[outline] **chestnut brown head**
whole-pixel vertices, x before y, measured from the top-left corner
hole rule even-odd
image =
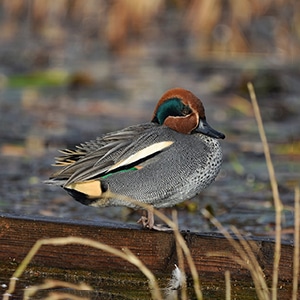
[[[213,129],[206,121],[204,106],[199,98],[189,91],[181,88],[175,88],[166,92],[159,101],[154,111],[152,122],[167,126],[176,131],[184,134],[201,133],[216,138],[225,138],[225,135]]]

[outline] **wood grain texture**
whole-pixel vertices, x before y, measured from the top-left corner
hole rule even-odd
[[[37,240],[46,238],[74,236],[88,238],[101,242],[119,249],[128,248],[142,260],[148,268],[156,274],[164,274],[169,277],[174,267],[174,263],[177,263],[175,241],[173,233],[159,232],[142,229],[137,225],[130,225],[111,223],[76,222],[50,218],[36,217],[38,218],[11,216],[3,213],[0,217],[0,264],[5,265],[16,266],[20,263]],[[84,271],[102,273],[108,272],[132,273],[139,272],[135,266],[109,253],[86,246],[75,244],[60,246],[43,246],[31,262],[30,266],[41,268],[56,268],[65,270]],[[201,280],[205,282],[218,283],[224,290],[224,274],[226,270],[230,271],[232,281],[247,282],[252,282],[250,272],[228,257],[214,256],[208,256],[209,253],[220,251],[236,254],[229,242],[222,235],[215,233],[204,234],[198,233],[182,232],[190,250]],[[251,242],[256,256],[269,282],[271,281],[274,247],[273,240],[255,238]],[[279,284],[285,293],[291,290],[293,258],[293,244],[283,243],[281,257],[279,275]],[[188,266],[186,272],[189,273]]]

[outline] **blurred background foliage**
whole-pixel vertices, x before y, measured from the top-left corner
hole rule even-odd
[[[158,42],[162,37],[162,32],[168,32],[168,27],[172,26],[174,37],[183,49],[191,55],[200,58],[211,56],[224,59],[232,56],[249,54],[256,55],[275,55],[283,59],[291,59],[296,58],[299,52],[300,20],[300,1],[288,0],[193,0],[189,1],[179,0],[155,0],[149,1],[127,0],[118,1],[90,0],[62,0],[58,1],[44,0],[1,0],[0,4],[1,20],[1,30],[0,37],[3,42],[13,39],[20,34],[34,35],[46,40],[49,44],[62,43],[68,34],[68,27],[74,35],[74,27],[78,29],[76,34],[99,40],[108,50],[118,54],[145,55],[151,50],[147,46],[153,41]],[[44,57],[38,57],[41,63]]]
[[[62,0],[58,1],[44,0],[0,0],[0,40],[2,47],[0,60],[2,67],[0,85],[16,87],[29,85],[44,86],[55,86],[70,83],[75,86],[82,85],[90,85],[93,81],[91,77],[81,72],[70,75],[70,62],[67,69],[68,59],[78,59],[78,53],[83,56],[98,55],[110,60],[122,58],[140,60],[148,58],[160,52],[162,64],[172,61],[182,61],[184,57],[196,61],[226,61],[232,64],[252,62],[257,68],[277,66],[283,63],[292,64],[299,59],[300,47],[300,3],[295,0],[186,0],[155,0],[149,1],[127,0],[118,1],[90,0]],[[261,85],[274,86],[278,84],[276,76],[268,74]],[[252,69],[243,74],[241,81],[253,80],[258,73]],[[62,66],[62,69],[44,73],[40,70]]]

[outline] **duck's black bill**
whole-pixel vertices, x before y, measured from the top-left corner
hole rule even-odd
[[[225,137],[226,136],[222,133],[214,129],[208,124],[206,120],[200,119],[199,125],[195,130],[195,131],[206,135],[215,138],[220,139],[224,139]]]

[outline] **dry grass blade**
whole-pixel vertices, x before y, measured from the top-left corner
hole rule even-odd
[[[250,271],[256,290],[257,295],[259,299],[264,300],[269,300],[270,297],[268,288],[266,282],[265,282],[263,273],[254,255],[253,251],[251,247],[245,239],[240,234],[236,228],[235,233],[239,239],[240,242],[238,242],[232,238],[232,237],[229,233],[216,218],[213,217],[208,211],[204,209],[202,213],[205,217],[209,219],[212,224],[218,228],[218,229],[226,238],[239,255],[239,257],[226,253],[222,253],[218,252],[219,255],[229,257],[238,263],[242,266]]]
[[[132,253],[128,249],[123,251],[113,248],[109,246],[89,239],[85,239],[77,237],[69,237],[65,238],[60,238],[44,239],[37,241],[29,252],[13,275],[10,280],[9,288],[3,296],[3,300],[8,300],[11,294],[15,289],[16,281],[23,273],[29,263],[42,245],[63,245],[71,243],[75,243],[93,247],[110,253],[120,257],[138,267],[148,279],[153,299],[162,299],[161,293],[155,277],[151,271]],[[121,200],[127,201],[148,210],[152,210],[155,215],[173,229],[176,241],[176,245],[181,248],[185,256],[192,275],[195,294],[197,300],[202,300],[203,298],[200,286],[199,276],[190,251],[183,237],[179,231],[178,225],[163,214],[149,205],[137,201],[128,197],[111,193],[107,197],[118,198]],[[184,295],[185,291],[181,294]]]
[[[261,116],[259,107],[257,101],[255,92],[252,83],[247,84],[254,111],[255,116],[257,123],[260,136],[263,146],[265,157],[269,174],[272,191],[274,202],[276,216],[275,224],[276,222],[276,234],[275,241],[276,239],[275,249],[273,269],[272,282],[272,299],[275,300],[277,299],[277,291],[278,281],[279,265],[281,253],[281,215],[283,207],[279,194],[277,182],[273,165],[267,140]]]
[[[108,197],[115,198],[135,204],[135,205],[147,210],[152,210],[155,215],[156,216],[164,222],[170,227],[173,229],[175,238],[182,249],[182,250],[185,255],[188,265],[190,269],[193,280],[194,290],[196,295],[196,299],[198,300],[202,300],[203,296],[201,291],[200,282],[197,270],[192,257],[191,254],[190,250],[187,245],[183,237],[180,233],[179,230],[178,225],[159,211],[155,209],[150,205],[140,202],[125,196],[111,193],[109,193]]]
[[[61,288],[66,288],[74,290],[88,291],[92,291],[93,290],[91,287],[84,283],[74,284],[67,282],[60,281],[56,280],[48,279],[41,284],[28,287],[24,292],[24,300],[29,300],[36,293],[41,290],[49,289],[54,288],[60,287]],[[76,299],[84,300],[88,298],[78,297],[74,295],[56,292],[52,292],[49,296],[48,298],[55,299],[64,299],[61,297],[67,298],[73,300],[78,300]]]
[[[28,253],[10,279],[9,288],[3,296],[3,300],[8,300],[11,295],[15,289],[16,281],[23,273],[32,259],[43,245],[54,245],[79,244],[95,248],[104,251],[108,252],[125,260],[131,263],[140,269],[141,272],[147,277],[149,281],[149,285],[150,289],[153,299],[161,300],[163,299],[156,279],[152,272],[143,264],[141,260],[128,250],[122,251],[114,248],[107,245],[90,239],[86,239],[78,237],[64,237],[62,238],[58,238],[42,239],[37,241]]]
[[[179,269],[181,273],[182,278],[181,283],[181,299],[183,300],[187,300],[187,292],[186,277],[184,269],[184,259],[182,247],[180,245],[178,239],[175,239],[176,245],[177,257]],[[173,223],[178,224],[177,215],[177,211],[173,209],[172,214]],[[177,224],[176,229],[173,230],[176,231],[177,229],[176,235],[180,234],[179,231],[178,226]]]
[[[129,249],[125,248],[124,251],[127,255],[127,260],[134,265],[139,268],[140,271],[147,277],[149,281],[149,285],[150,289],[153,299],[162,299],[157,281],[154,275],[144,264],[137,256],[132,253]]]
[[[137,266],[149,280],[149,283],[153,299],[162,299],[156,279],[150,270],[132,253],[127,248],[124,252],[92,240],[85,239],[74,237],[69,237],[67,238],[59,238],[39,240],[36,243],[27,255],[19,267],[13,275],[10,281],[9,287],[3,298],[5,300],[9,299],[10,294],[15,290],[16,281],[21,275],[33,257],[42,245],[52,244],[53,245],[62,245],[70,243],[77,243],[89,246],[109,252],[124,259]],[[110,197],[117,197],[122,200],[131,202],[145,209],[152,209],[154,214],[174,230],[174,233],[177,245],[179,245],[185,255],[188,264],[192,275],[196,297],[199,300],[203,299],[202,293],[201,291],[199,278],[196,267],[193,260],[189,249],[186,244],[184,239],[179,231],[178,225],[160,212],[154,209],[149,205],[138,202],[130,198],[119,195],[115,195],[111,194]],[[182,293],[184,296],[184,291]]]
[[[71,295],[67,293],[50,292],[48,297],[42,299],[47,300],[61,300],[65,299],[72,300],[91,300],[91,298],[89,298]]]
[[[237,236],[245,251],[248,259],[250,263],[252,271],[252,275],[255,284],[258,289],[262,288],[263,290],[267,291],[268,287],[265,280],[265,276],[254,254],[255,253],[253,247],[251,247],[251,240],[250,242],[244,239],[236,227],[232,226],[231,228],[234,234]]]
[[[300,240],[300,192],[299,187],[298,185],[295,189],[295,212],[294,219],[295,217],[294,225],[295,229],[294,234],[294,247],[293,268],[293,283],[292,300],[297,300],[298,289],[299,271],[299,265],[300,255],[299,250],[300,244],[299,246]]]
[[[231,300],[231,286],[230,271],[226,270],[228,271],[225,271],[225,280],[226,292],[226,296],[225,294],[226,298],[225,299],[227,300]]]

